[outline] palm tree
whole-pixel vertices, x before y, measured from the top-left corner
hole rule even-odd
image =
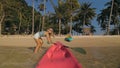
[[[1,12],[0,13],[1,15],[0,16],[2,17],[4,12],[5,17],[4,16],[4,21],[2,18],[1,18],[0,18],[2,22],[2,19],[3,21],[3,22],[2,26],[3,24],[2,28],[3,28],[2,32],[7,33],[8,33],[12,34],[13,32],[13,25],[17,26],[19,30],[19,32],[23,32],[22,33],[26,31],[26,28],[29,28],[27,27],[28,23],[29,23],[29,27],[30,31],[32,31],[31,27],[32,29],[32,23],[30,23],[28,22],[32,22],[31,18],[32,20],[32,15],[31,10],[32,12],[32,7],[27,5],[27,3],[23,0],[0,0],[0,3],[2,4],[3,8],[3,12]],[[36,22],[39,20],[37,19],[34,21]],[[7,31],[6,28],[9,28]],[[0,10],[1,8],[1,4],[0,6]],[[37,11],[34,12],[37,13]],[[35,14],[38,15],[40,14]],[[27,10],[24,10],[25,9]]]
[[[34,0],[32,0],[32,4],[33,8],[32,13],[32,36],[34,33]]]
[[[18,30],[18,34],[20,34],[22,25],[24,23],[25,26],[27,22],[27,18],[31,16],[31,13],[30,15],[28,11],[30,10],[28,9],[27,8],[27,3],[25,1],[19,2],[21,1],[15,1],[17,2],[11,5],[16,6],[18,7],[13,7],[13,8],[17,13],[17,15],[19,19]],[[29,16],[25,16],[28,14],[29,14]],[[26,9],[28,10],[23,10]],[[24,3],[24,4],[23,5],[23,3]],[[22,6],[21,7],[21,5],[22,5]],[[22,33],[23,33],[23,32],[22,31]]]
[[[61,27],[63,24],[63,23],[67,22],[65,23],[70,23],[68,22],[72,23],[70,25],[69,31],[71,34],[72,30],[72,26],[73,14],[74,16],[73,12],[80,7],[78,0],[68,0],[62,1],[64,0],[58,0],[58,6],[55,6],[52,0],[50,0],[51,3],[54,8],[56,13],[56,17],[58,18],[59,26],[59,33],[58,33],[60,36],[61,32]],[[63,20],[64,18],[64,22],[60,20]]]
[[[78,0],[71,0],[69,1],[70,5],[69,3],[70,7],[70,24],[71,22],[70,27],[70,32],[68,33],[72,34],[72,30],[73,20],[72,22],[73,18],[74,11],[80,8],[80,4],[79,4]]]
[[[93,4],[89,3],[83,3],[81,6],[80,11],[78,15],[79,18],[81,22],[83,30],[85,25],[89,26],[91,24],[91,20],[95,17],[96,13],[95,12],[95,8],[91,8],[91,5]],[[84,35],[84,30],[83,33]]]
[[[2,14],[2,17],[1,17],[1,23],[0,23],[1,24],[2,22],[8,22],[9,21],[9,23],[15,25],[15,23],[14,23],[15,21],[17,21],[17,16],[16,19],[14,19],[14,22],[12,22],[13,21],[12,18],[15,18],[14,15],[16,15],[16,12],[13,14],[13,11],[16,11],[16,9],[13,7],[15,5],[13,4],[14,2],[10,2],[10,0],[9,1],[5,1],[5,0],[1,1],[0,6],[1,7],[1,14]],[[5,23],[3,25],[3,28],[6,28],[5,25],[4,25]],[[9,11],[5,11],[9,9]],[[13,26],[11,26],[13,28]],[[9,28],[7,27],[7,28]],[[12,3],[12,4],[11,3]],[[8,6],[9,5],[9,6]],[[6,17],[5,17],[6,16]],[[12,22],[12,23],[11,22]],[[16,22],[17,23],[17,22]],[[1,27],[0,28],[1,28]],[[3,31],[4,31],[4,30]],[[0,32],[1,32],[1,31]]]
[[[60,0],[58,2],[59,6],[58,4],[58,8],[56,7],[52,0],[50,0],[51,3],[56,13],[56,18],[57,16],[59,24],[58,28],[59,26],[59,30],[58,34],[61,35],[61,20],[63,16],[62,5],[61,3],[60,5]]]
[[[43,11],[42,22],[42,32],[44,29],[45,22],[46,10],[46,2],[49,0],[41,0],[41,2],[44,2],[40,4],[39,7],[40,11]]]
[[[118,29],[119,23],[120,10],[119,6],[120,7],[119,3],[120,5],[120,3],[119,0],[113,0],[109,2],[104,5],[108,7],[104,9],[103,9],[99,15],[98,14],[98,19],[97,19],[100,24],[101,25],[103,25],[100,27],[105,28],[106,32],[106,34],[109,34],[110,32],[110,25],[114,25],[114,29],[118,28],[117,29],[119,35],[119,27]]]
[[[110,13],[108,25],[107,31],[107,35],[109,35],[110,29],[110,25],[112,13],[113,10],[114,0],[112,0],[111,10]]]
[[[102,30],[106,30],[107,32],[107,28],[109,17],[109,13],[110,13],[108,9],[104,9],[100,11],[102,12],[99,14],[98,13],[97,19],[98,23],[100,26],[101,28],[102,26]]]
[[[16,10],[18,14],[19,20],[18,30],[18,34],[19,34],[21,29],[22,20],[23,12],[22,14],[23,7],[21,7],[21,4],[23,3],[18,2],[17,4],[18,8]],[[16,4],[15,3],[15,5],[16,5]]]
[[[34,33],[34,16],[35,18],[34,13],[35,13],[34,10],[34,1],[39,1],[37,0],[32,0],[32,8],[33,6],[32,13],[32,36]]]
[[[20,19],[18,30],[18,33],[19,35],[20,31],[22,21],[21,20],[22,20],[22,16],[21,12],[17,12],[19,13],[19,21]]]
[[[3,27],[1,26],[3,21],[5,17],[5,15],[3,11],[3,6],[0,2],[0,7],[1,5],[0,10],[0,14],[1,12],[0,17],[0,36],[2,32],[1,28]]]
[[[111,13],[111,24],[115,25],[114,26],[115,31],[116,29],[115,33],[116,31],[119,36],[119,26],[120,22],[119,24],[120,19],[119,21],[120,13],[120,4],[119,0],[112,0],[112,5],[110,6],[111,8],[112,13],[111,11],[112,15]],[[109,4],[109,3],[108,2],[108,4]],[[113,6],[114,6],[114,7],[113,8]]]

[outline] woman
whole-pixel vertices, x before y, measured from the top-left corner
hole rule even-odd
[[[53,30],[54,29],[50,28],[48,29],[46,30],[48,31],[43,31],[35,33],[34,38],[37,44],[36,49],[35,47],[34,53],[37,53],[40,48],[42,47],[43,41],[41,37],[46,37],[47,40],[50,45],[52,43],[51,36],[55,36],[53,34]]]

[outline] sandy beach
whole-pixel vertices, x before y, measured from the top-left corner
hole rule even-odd
[[[93,47],[91,46],[99,47],[114,46],[120,46],[120,36],[73,36],[73,41],[69,42],[64,41],[64,38],[66,37],[62,36],[60,37],[58,37],[52,38],[53,42],[54,42],[58,41],[63,43],[65,45],[72,47]],[[29,47],[36,46],[36,44],[32,36],[1,36],[0,39],[0,46],[12,46],[25,47]],[[43,38],[44,42],[43,47],[49,46],[49,44],[45,43],[48,41],[44,40],[47,38]]]
[[[64,41],[64,36],[60,37],[58,37],[52,38],[54,42],[59,41],[63,43],[65,45],[70,47],[69,49],[74,55],[80,64],[82,64],[83,68],[120,68],[120,36],[76,36],[72,37],[75,39],[71,42],[68,42]],[[35,68],[37,64],[45,53],[49,47],[50,45],[47,44],[46,41],[44,41],[44,45],[43,44],[42,50],[41,50],[36,54],[33,53],[34,48],[36,45],[32,36],[1,36],[0,39],[0,68]],[[46,39],[44,37],[43,40],[44,40]]]

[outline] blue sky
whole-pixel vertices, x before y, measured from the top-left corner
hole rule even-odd
[[[109,2],[111,0],[79,0],[80,3],[88,2],[92,3],[92,6],[90,7],[96,8],[96,13],[99,14],[100,13],[100,9],[101,10],[106,6],[104,6],[106,2]],[[98,26],[98,22],[96,21],[96,17],[93,21],[92,19],[92,24],[96,27],[96,31],[98,31],[94,34],[103,34],[103,33],[100,29],[99,27],[101,26]],[[46,4],[47,9],[46,10],[46,14],[49,10],[49,12],[53,12],[54,10],[49,1],[49,0],[48,1]],[[32,0],[25,0],[28,4],[29,5],[31,6],[32,4]],[[35,1],[35,6],[37,9],[37,5],[41,3],[40,1],[36,2]],[[55,4],[56,2],[57,4],[57,0],[53,0]]]

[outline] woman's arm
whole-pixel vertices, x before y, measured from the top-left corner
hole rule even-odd
[[[55,34],[52,32],[51,36],[54,37],[55,37]]]
[[[50,36],[47,32],[46,34],[46,38],[48,42],[48,43],[52,43],[52,41]]]

